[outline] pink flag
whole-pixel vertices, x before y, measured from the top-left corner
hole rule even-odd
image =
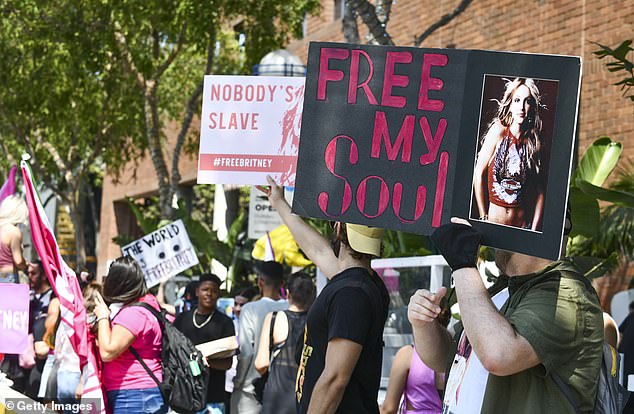
[[[15,179],[17,168],[17,166],[13,165],[10,170],[9,175],[6,181],[0,189],[0,203],[7,197],[15,194],[16,187],[15,183]]]
[[[70,339],[73,349],[79,357],[83,383],[83,398],[90,398],[101,402],[99,409],[89,411],[94,412],[104,412],[103,396],[96,368],[95,358],[88,346],[87,333],[86,313],[81,290],[76,274],[63,260],[51,226],[46,215],[32,177],[32,173],[29,164],[25,161],[21,161],[21,167],[25,188],[31,233],[34,247],[39,256],[50,284],[60,301],[60,320],[59,329],[63,329]]]

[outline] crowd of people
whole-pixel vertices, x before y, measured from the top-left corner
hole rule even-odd
[[[233,357],[206,359],[204,368],[208,371],[206,408],[200,412],[228,413],[232,404],[249,404],[239,400],[245,396],[255,399],[254,411],[279,412],[294,412],[293,399],[297,366],[294,356],[303,334],[307,312],[315,297],[315,287],[312,277],[301,272],[290,275],[286,282],[281,264],[274,262],[262,262],[257,266],[258,286],[243,289],[235,296],[233,312],[226,314],[217,306],[222,283],[219,277],[211,273],[203,274],[186,289],[193,295],[185,300],[185,306],[169,308],[175,317],[169,319],[194,345],[241,334],[240,349],[245,351]],[[160,386],[162,379],[162,331],[159,321],[145,307],[132,305],[143,302],[160,312],[161,305],[155,296],[147,289],[143,272],[137,262],[129,257],[120,257],[113,262],[102,284],[93,281],[83,287],[88,323],[100,361],[100,377],[108,406],[108,413],[167,413],[170,407],[165,403]],[[82,393],[79,359],[73,350],[68,337],[59,328],[59,303],[39,263],[28,263],[32,299],[30,307],[32,334],[34,338],[30,365],[24,365],[25,355],[4,355],[0,368],[13,382],[13,388],[42,403],[52,401],[68,404],[80,402]],[[256,364],[255,357],[263,325],[271,326],[272,314],[282,310],[274,326],[274,354],[267,356],[265,364]],[[264,400],[253,395],[253,382],[265,373],[270,379],[264,383]],[[288,411],[280,411],[278,397],[287,400]],[[238,367],[239,376],[231,372],[232,365]],[[287,300],[281,298],[284,286]],[[246,387],[245,378],[251,381]],[[245,412],[238,408],[233,412]]]
[[[206,407],[200,411],[214,414],[289,413],[479,413],[592,412],[602,359],[605,325],[597,294],[586,278],[567,260],[554,261],[497,250],[495,260],[502,274],[488,290],[477,269],[480,234],[465,220],[457,219],[436,229],[431,239],[450,267],[460,308],[460,322],[448,329],[447,287],[441,287],[436,293],[420,288],[410,298],[407,315],[413,331],[413,343],[397,351],[385,400],[380,407],[378,401],[383,355],[383,336],[390,300],[385,284],[371,266],[371,259],[381,256],[382,229],[341,222],[334,223],[332,239],[326,238],[299,216],[293,215],[280,187],[269,177],[269,187],[261,187],[303,251],[329,280],[317,297],[313,278],[302,272],[286,275],[282,265],[274,261],[256,262],[257,286],[242,289],[235,295],[233,312],[227,315],[218,307],[223,281],[212,273],[203,274],[186,288],[185,298],[179,306],[166,305],[161,287],[156,296],[150,292],[139,264],[129,256],[116,259],[101,282],[82,283],[90,340],[99,357],[98,366],[109,413],[167,413],[170,409],[161,389],[163,374],[162,347],[163,327],[153,311],[167,310],[174,325],[195,345],[236,335],[240,351],[234,356],[205,359]],[[12,381],[16,389],[39,401],[78,402],[82,395],[80,363],[67,336],[59,329],[60,306],[40,263],[22,258],[18,225],[25,220],[19,199],[0,206],[0,267],[3,281],[19,282],[19,270],[28,270],[31,295],[29,331],[34,345],[23,355],[4,355],[0,368]],[[6,205],[17,211],[12,219],[4,219]]]

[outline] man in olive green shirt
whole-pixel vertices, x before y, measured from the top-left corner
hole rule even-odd
[[[571,389],[580,412],[592,412],[602,356],[603,322],[597,295],[589,282],[567,261],[552,262],[544,259],[497,250],[495,263],[506,276],[508,286],[490,297],[475,266],[481,235],[463,220],[452,218],[452,223],[438,228],[432,238],[452,269],[464,330],[456,334],[457,348],[450,353],[451,336],[436,320],[440,300],[446,293],[446,287],[435,293],[420,289],[412,296],[408,309],[409,320],[412,324],[417,352],[426,364],[438,372],[445,371],[448,357],[451,363],[443,405],[443,413],[575,413],[574,409],[552,377],[556,374]]]

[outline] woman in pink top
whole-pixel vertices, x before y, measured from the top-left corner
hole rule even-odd
[[[410,414],[440,414],[442,410],[442,403],[438,390],[443,388],[444,375],[435,372],[423,363],[412,345],[406,345],[396,353],[393,363],[385,399],[380,409],[381,414],[395,414],[398,410],[402,394],[403,398],[403,409],[399,412]]]
[[[0,282],[18,283],[18,270],[26,271],[27,265],[22,253],[22,235],[18,225],[23,224],[28,219],[28,212],[25,201],[12,195],[3,200],[0,206]]]
[[[162,382],[161,349],[162,332],[157,319],[147,310],[140,306],[125,306],[137,302],[145,302],[160,311],[159,303],[154,296],[148,293],[143,273],[135,260],[129,257],[121,257],[112,264],[103,286],[103,298],[96,292],[94,313],[96,317],[99,353],[104,363],[102,377],[102,381],[107,393],[108,402],[113,413],[166,413],[168,408],[156,383],[129,349],[133,347],[158,380]],[[116,315],[111,315],[107,304],[118,304],[123,306]]]

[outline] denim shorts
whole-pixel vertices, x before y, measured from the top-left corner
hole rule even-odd
[[[164,403],[163,398],[158,387],[145,389],[126,389],[107,391],[108,402],[113,414],[151,413],[160,414],[164,414],[168,412],[168,406]]]
[[[75,399],[75,392],[80,381],[81,374],[79,372],[61,371],[57,370],[57,398],[59,403],[64,404],[75,404],[80,402]],[[79,410],[75,411],[69,410],[63,410],[63,414],[68,414],[79,413]],[[48,380],[51,380],[50,376]]]

